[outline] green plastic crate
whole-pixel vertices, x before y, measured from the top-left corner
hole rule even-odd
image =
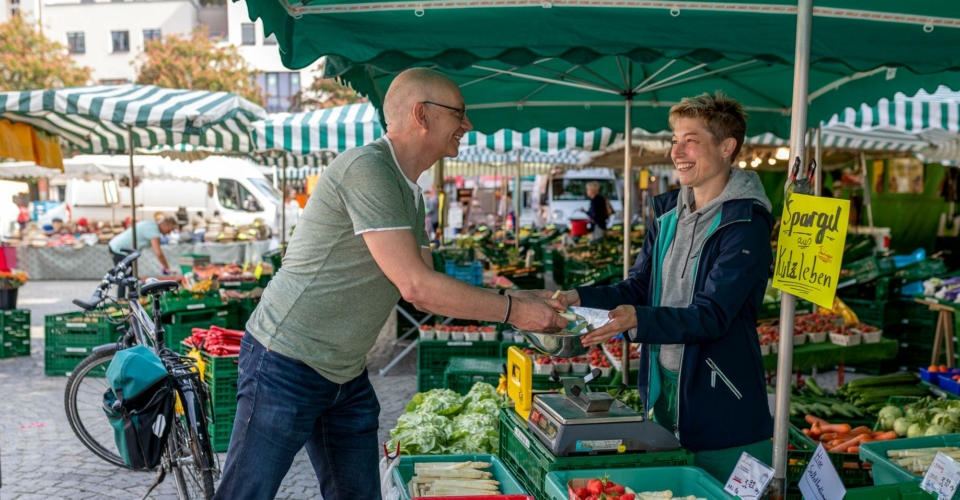
[[[889,300],[883,301],[848,298],[841,299],[857,316],[860,321],[877,327],[883,329],[888,326],[902,322],[900,303],[902,301],[894,300]]]
[[[31,311],[27,309],[12,309],[0,311],[0,318],[2,318],[4,322],[9,322],[25,324],[29,325],[31,318]]]
[[[498,386],[500,377],[503,372],[504,360],[495,358],[472,358],[459,357],[451,359],[444,373],[445,382],[444,387],[465,396],[476,382],[485,382],[495,387]]]
[[[284,255],[284,247],[281,247],[263,254],[263,260],[270,263],[274,269],[274,275],[281,268],[283,255]]]
[[[218,308],[223,305],[219,290],[215,290],[207,292],[200,292],[196,293],[185,290],[178,290],[169,292],[161,296],[160,302],[162,313],[167,314],[184,311],[194,311],[202,309]]]
[[[893,260],[888,258],[878,258],[874,256],[870,256],[859,260],[848,263],[844,263],[841,269],[839,280],[841,285],[850,281],[859,284],[874,280],[881,277],[893,274],[896,270],[896,266]]]
[[[215,452],[220,453],[224,453],[228,451],[229,444],[233,429],[234,423],[234,418],[224,419],[208,426],[212,446]]]
[[[421,340],[418,344],[418,370],[431,372],[442,376],[450,360],[455,357],[494,358],[499,358],[500,348],[500,342],[481,341],[477,342],[467,341]]]
[[[246,324],[256,308],[259,304],[259,299],[249,298],[239,299],[238,311],[237,309],[238,319],[238,325],[237,329],[245,329]]]
[[[947,273],[947,267],[943,260],[937,259],[926,259],[926,260],[898,269],[894,276],[904,279],[905,282],[924,280],[929,278],[942,276]]]
[[[261,286],[258,280],[252,281],[220,281],[219,283],[220,287],[226,290],[241,291],[251,291]]]
[[[694,496],[710,500],[726,500],[732,497],[724,491],[724,485],[700,468],[685,466],[681,467],[629,468],[611,470],[601,469],[566,470],[547,473],[543,500],[568,500],[568,482],[575,479],[591,479],[607,476],[609,480],[638,492],[671,490],[674,497]]]
[[[891,450],[899,450],[937,447],[960,446],[960,434],[950,434],[946,435],[912,438],[867,443],[860,445],[860,458],[871,463],[873,468],[874,485],[882,485],[902,483],[914,483],[919,484],[922,478],[913,474],[897,465],[887,458],[887,452]],[[952,499],[960,499],[959,491]]]
[[[121,323],[111,323],[110,320],[119,322],[123,321],[123,316],[109,317],[102,313],[89,313],[85,316],[81,312],[52,315],[45,316],[45,339],[47,347],[56,348],[81,347],[89,348],[111,343],[117,341],[120,335],[118,329]]]
[[[483,470],[493,473],[492,479],[500,482],[500,491],[504,494],[522,495],[528,493],[500,459],[494,455],[479,454],[477,455],[441,455],[419,456],[403,456],[399,458],[399,462],[392,472],[394,483],[400,491],[400,500],[407,500],[411,498],[408,487],[408,483],[415,475],[415,463],[457,463],[470,461],[492,463],[492,468]]]
[[[29,336],[24,339],[18,338],[0,338],[0,359],[16,357],[29,356],[31,346]]]
[[[217,312],[218,317],[223,317],[226,321],[226,328],[233,329],[237,329],[241,328],[239,317],[239,302],[235,300],[229,300]]]
[[[844,486],[850,488],[869,486],[873,484],[870,467],[865,467],[864,461],[858,459],[855,454],[843,453],[827,453],[828,457],[836,470]],[[789,489],[797,488],[809,461],[813,456],[816,450],[816,446],[809,450],[788,450],[787,483]]]
[[[506,408],[501,411],[499,418],[500,424],[499,456],[530,493],[540,499],[546,498],[545,493],[548,474],[552,472],[591,469],[602,469],[610,472],[614,469],[678,466],[693,466],[694,454],[682,449],[669,452],[619,454],[588,456],[556,457],[531,432],[512,408]]]
[[[936,496],[922,490],[918,484],[910,483],[898,484],[847,489],[844,500],[936,500]]]
[[[192,335],[192,329],[197,328],[208,329],[212,326],[226,327],[227,322],[226,318],[214,317],[208,320],[194,323],[190,323],[172,324],[164,325],[164,334],[165,344],[174,351],[184,353],[182,342]]]
[[[92,348],[48,348],[45,349],[45,362],[44,371],[47,376],[62,376],[69,375],[76,367],[83,360],[92,353]]]
[[[430,371],[418,371],[417,384],[418,382],[418,392],[425,392],[434,389],[440,389],[444,388],[445,382],[445,375],[442,373],[438,373]]]

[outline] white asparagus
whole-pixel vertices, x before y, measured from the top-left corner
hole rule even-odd
[[[500,495],[500,491],[488,491],[457,488],[437,488],[431,491],[427,496],[431,497],[452,496],[491,496]]]
[[[424,484],[430,484],[442,482],[456,481],[456,479],[443,479],[435,477],[426,477],[418,475],[411,479],[411,483]],[[491,479],[464,479],[459,481],[461,481],[478,484],[495,485],[500,485],[499,481]]]
[[[484,479],[492,476],[492,474],[483,472],[473,469],[462,469],[458,470],[440,469],[420,469],[415,472],[424,477],[450,478],[471,479]]]
[[[434,488],[444,488],[448,487],[459,488],[465,488],[479,490],[485,490],[492,491],[499,490],[499,484],[489,484],[478,481],[468,481],[446,480],[437,480],[434,484]]]
[[[891,450],[887,451],[888,458],[899,458],[915,456],[921,456],[927,454],[935,454],[938,452],[949,452],[960,451],[960,448],[954,447],[934,447],[930,448],[911,449],[897,450]]]
[[[637,493],[641,500],[654,500],[671,499],[673,498],[673,494],[671,490],[664,490],[666,491],[652,492],[645,492]]]

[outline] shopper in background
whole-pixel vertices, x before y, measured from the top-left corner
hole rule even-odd
[[[452,80],[429,69],[409,69],[395,78],[383,101],[388,133],[378,141],[343,152],[328,166],[306,205],[280,267],[247,325],[240,352],[237,413],[217,499],[273,499],[296,454],[305,447],[318,478],[323,499],[380,499],[378,430],[380,407],[366,370],[366,357],[400,297],[422,310],[449,317],[515,324],[520,329],[549,332],[560,330],[569,323],[556,313],[560,303],[535,297],[515,298],[472,286],[434,271],[425,224],[425,204],[416,180],[440,158],[457,156],[462,135],[472,129],[461,92]]]
[[[606,198],[600,194],[600,184],[596,181],[589,181],[586,186],[586,194],[590,201],[589,210],[586,212],[589,218],[592,231],[590,241],[595,242],[603,240],[606,232],[608,219],[611,214],[609,210],[609,204]]]

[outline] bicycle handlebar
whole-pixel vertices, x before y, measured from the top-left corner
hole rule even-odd
[[[86,311],[91,311],[97,308],[106,296],[106,292],[111,283],[119,283],[117,275],[124,271],[141,255],[139,251],[135,249],[125,248],[127,249],[121,249],[120,253],[126,254],[126,257],[114,266],[104,277],[100,284],[95,290],[88,303],[78,299],[75,299],[71,302]]]

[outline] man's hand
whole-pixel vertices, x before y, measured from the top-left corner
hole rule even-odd
[[[609,317],[612,321],[588,334],[581,337],[582,344],[586,347],[600,344],[621,333],[636,327],[638,323],[635,307],[626,305],[618,307],[609,313]]]
[[[518,330],[542,333],[550,333],[562,331],[570,322],[558,314],[557,308],[560,304],[555,299],[551,305],[548,301],[533,297],[522,297],[512,296],[512,307],[508,321],[512,325]]]
[[[580,302],[579,293],[575,290],[570,290],[563,292],[557,292],[549,290],[525,290],[521,291],[511,291],[507,292],[510,296],[525,298],[535,298],[545,300],[549,304],[559,310],[564,310],[568,307],[575,306],[579,306]]]

